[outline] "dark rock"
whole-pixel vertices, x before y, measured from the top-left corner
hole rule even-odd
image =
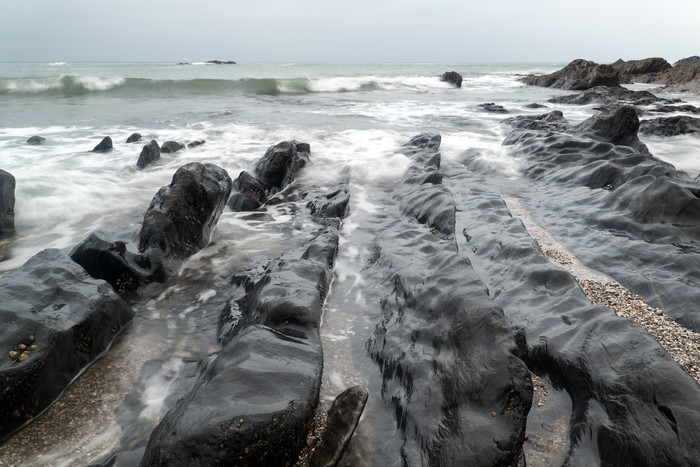
[[[205,144],[205,141],[203,140],[196,140],[198,141],[193,141],[188,143],[187,146],[187,148],[192,148]]]
[[[39,145],[43,143],[43,142],[47,139],[43,137],[36,135],[38,136],[33,136],[29,138],[26,142],[31,145]]]
[[[209,60],[211,61],[207,61],[207,63],[212,64],[222,65],[227,65],[236,64],[236,62],[234,61],[229,61],[213,60]]]
[[[295,141],[285,141],[269,147],[264,155],[258,162],[255,168],[255,174],[257,178],[268,191],[268,195],[273,194],[289,185],[294,179],[297,172],[309,162],[310,152],[310,146],[306,143],[302,143]]]
[[[671,103],[668,99],[659,98],[648,91],[634,91],[619,87],[614,87],[598,86],[577,94],[563,96],[559,96],[549,99],[548,102],[580,105],[584,105],[592,103],[599,103],[609,105],[619,105],[623,104],[636,105],[648,105],[656,103]]]
[[[327,225],[306,249],[291,251],[268,265],[261,278],[247,277],[246,295],[237,302],[241,312],[241,318],[230,326],[221,326],[222,350],[204,370],[192,391],[168,412],[151,436],[141,465],[186,465],[195,457],[200,465],[222,465],[232,463],[243,465],[292,465],[305,445],[318,402],[323,362],[319,331],[322,303],[329,288],[334,258],[338,243],[337,227]],[[228,306],[221,314],[225,321],[230,313]]]
[[[573,90],[584,90],[599,86],[619,87],[620,83],[618,70],[609,65],[600,65],[594,62],[581,59],[577,59],[568,64],[566,67],[551,74],[538,76],[530,75],[521,80],[527,84],[545,87],[550,87]]]
[[[569,128],[570,126],[569,122],[565,119],[561,111],[553,111],[549,113],[536,116],[520,116],[504,119],[502,122],[519,129],[553,131],[563,131]]]
[[[347,216],[349,209],[350,194],[346,188],[342,188],[324,196],[321,196],[308,203],[307,206],[314,217],[325,219],[330,218],[337,218],[341,219]]]
[[[648,110],[648,112],[653,113],[673,113],[682,112],[696,114],[700,114],[700,108],[689,104],[683,105],[659,105],[652,109]]]
[[[660,118],[641,121],[639,131],[643,134],[647,135],[666,136],[675,136],[685,134],[700,133],[700,118],[696,118],[687,116],[672,116],[674,117]]]
[[[312,467],[335,467],[341,459],[354,432],[369,396],[368,392],[359,385],[346,390],[337,396],[328,412],[325,428],[323,435],[308,464]]]
[[[139,287],[155,281],[162,282],[176,273],[183,259],[199,251],[209,243],[211,235],[230,193],[232,182],[226,171],[212,164],[190,163],[180,168],[174,175],[171,184],[160,189],[153,199],[149,208],[145,214],[137,253],[128,252],[125,242],[113,242],[103,234],[95,232],[73,249],[70,256],[93,277],[106,280],[120,293],[135,293]]]
[[[635,78],[635,82],[652,83],[656,83],[664,85],[664,90],[670,92],[689,92],[700,93],[700,57],[695,56],[677,61],[672,67],[661,71],[640,75]]]
[[[452,84],[457,88],[461,88],[463,77],[458,73],[454,71],[449,71],[451,72],[446,72],[441,75],[441,81],[446,82]]]
[[[673,67],[665,59],[656,57],[639,60],[627,61],[619,60],[611,65],[618,70],[623,80],[630,83],[635,82],[635,80],[638,76],[653,73],[657,73],[662,72]]]
[[[112,139],[108,136],[104,137],[102,141],[91,151],[94,152],[107,152],[112,150],[113,148],[113,144]]]
[[[524,106],[526,108],[530,108],[534,109],[539,108],[546,108],[547,106],[542,104],[536,103],[531,103]]]
[[[267,202],[266,188],[254,177],[246,171],[243,171],[233,183],[232,190],[232,194],[227,203],[230,209],[234,211],[253,211],[259,208]]]
[[[636,111],[633,107],[628,106],[624,106],[617,109],[601,113],[591,117],[580,124],[571,128],[571,131],[582,133],[591,138],[616,145],[630,146],[644,153],[649,153],[648,148],[639,139],[637,135],[640,124]]]
[[[139,141],[142,139],[142,135],[139,133],[133,133],[127,138],[126,143],[134,143]]]
[[[152,140],[150,143],[144,146],[140,154],[139,158],[137,162],[137,167],[141,169],[152,163],[160,158],[160,154],[161,150],[156,140]]]
[[[488,112],[497,113],[508,113],[508,109],[507,111],[503,106],[495,104],[496,103],[486,103],[478,105],[478,107]]]
[[[112,289],[106,282],[90,278],[83,269],[58,250],[44,250],[28,260],[22,267],[0,278],[0,318],[4,324],[0,331],[0,340],[5,357],[0,360],[0,377],[3,389],[0,393],[0,439],[6,436],[39,414],[58,398],[75,377],[105,351],[116,335],[133,317],[133,310]],[[21,350],[20,345],[27,347],[26,351]],[[11,352],[15,352],[19,355],[13,358]]]
[[[179,151],[185,148],[185,145],[181,143],[173,141],[166,141],[161,145],[160,150],[161,153],[174,153]]]
[[[14,225],[15,189],[16,182],[14,176],[10,173],[0,169],[0,236],[4,236],[13,233],[15,228]]]

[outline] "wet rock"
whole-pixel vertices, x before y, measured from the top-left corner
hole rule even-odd
[[[137,167],[141,169],[154,162],[160,158],[161,149],[156,140],[151,140],[151,142],[144,146],[137,161]]]
[[[166,141],[161,145],[160,150],[161,153],[174,153],[179,151],[185,148],[185,145],[179,142],[173,141]]]
[[[113,143],[111,137],[108,136],[103,138],[101,142],[96,146],[93,148],[92,152],[107,152],[112,150],[113,148]]]
[[[142,139],[142,135],[139,133],[136,132],[132,134],[127,138],[126,143],[134,143],[139,141]]]
[[[554,111],[537,116],[519,116],[505,119],[501,122],[507,124],[515,128],[529,130],[552,131],[564,131],[570,127],[569,123],[564,117],[562,111]]]
[[[31,137],[26,141],[26,143],[32,145],[39,145],[43,143],[46,139],[46,138],[36,135]]]
[[[269,195],[273,194],[283,189],[293,181],[298,171],[302,168],[309,162],[310,154],[310,146],[306,143],[302,143],[295,141],[285,141],[269,147],[264,155],[256,165],[254,173],[257,178],[267,190]]]
[[[632,147],[643,153],[649,153],[648,148],[639,139],[637,134],[640,124],[636,110],[632,107],[628,106],[624,106],[619,108],[604,112],[598,114],[589,118],[580,124],[571,128],[571,131],[584,134],[599,141],[611,143],[615,145],[622,145]]]
[[[525,108],[529,108],[533,109],[540,108],[546,108],[547,106],[542,104],[536,103],[532,103],[525,105]]]
[[[657,57],[638,60],[626,61],[620,59],[611,65],[618,70],[623,81],[627,83],[633,83],[639,76],[654,73],[659,73],[667,70],[673,67],[664,58]]]
[[[596,86],[581,93],[563,96],[559,96],[549,99],[548,102],[581,105],[596,103],[607,105],[621,105],[625,104],[632,105],[648,105],[656,103],[671,103],[672,101],[660,98],[648,91],[634,91],[619,87]]]
[[[674,105],[659,105],[652,109],[648,110],[648,112],[665,113],[673,113],[682,112],[696,114],[700,114],[700,108],[689,104],[684,104],[680,105],[676,104]]]
[[[324,433],[319,445],[315,449],[309,463],[310,467],[332,467],[337,466],[343,455],[359,421],[369,396],[368,392],[359,385],[346,390],[337,397],[328,412]]]
[[[508,109],[507,111],[503,106],[495,104],[496,103],[486,103],[478,105],[478,107],[488,112],[495,113],[508,113]]]
[[[346,187],[340,189],[326,195],[317,198],[307,204],[307,206],[314,217],[323,219],[330,218],[337,218],[341,219],[347,217],[349,210],[350,195]]]
[[[227,203],[228,207],[234,211],[253,211],[259,208],[267,202],[267,190],[260,182],[247,171],[243,171],[233,183],[232,190],[232,194]]]
[[[458,73],[454,71],[449,71],[451,72],[446,72],[441,75],[441,81],[446,82],[452,84],[457,88],[461,88],[463,77]]]
[[[13,233],[15,228],[14,224],[15,190],[16,182],[14,176],[8,172],[0,169],[0,237]]]
[[[205,144],[205,141],[203,140],[198,140],[190,142],[187,144],[187,148],[192,148]]]
[[[3,386],[0,396],[0,439],[32,419],[53,403],[74,378],[105,350],[116,335],[133,318],[133,311],[111,288],[106,282],[89,277],[83,269],[59,250],[44,250],[28,260],[22,267],[0,278],[0,317],[4,325],[0,328],[0,344],[6,351],[19,353],[16,358],[0,360],[0,376]]]
[[[659,71],[637,76],[635,82],[654,83],[665,85],[664,90],[670,92],[692,92],[696,93],[700,92],[700,57],[694,56],[677,61],[672,67]]]
[[[537,76],[533,75],[527,76],[521,80],[527,84],[545,87],[550,87],[573,90],[584,90],[599,86],[620,87],[620,80],[618,70],[609,65],[601,65],[594,62],[578,59],[571,62],[564,68],[550,74]]]
[[[651,119],[640,122],[640,127],[639,131],[643,134],[647,135],[666,136],[675,136],[685,134],[700,133],[700,118],[696,118],[688,116],[675,116],[671,117]]]
[[[236,62],[234,61],[229,61],[213,60],[209,60],[211,61],[207,61],[207,63],[221,65],[227,65],[236,64]]]

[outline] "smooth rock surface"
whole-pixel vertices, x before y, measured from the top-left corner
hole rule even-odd
[[[141,169],[154,162],[160,158],[160,147],[156,140],[150,140],[152,141],[143,147],[136,164],[138,168]]]

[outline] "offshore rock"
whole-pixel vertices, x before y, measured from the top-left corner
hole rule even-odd
[[[44,250],[28,260],[22,267],[0,278],[0,317],[4,325],[0,328],[0,344],[5,356],[0,362],[0,379],[4,388],[0,393],[0,438],[4,437],[36,416],[56,400],[73,379],[105,350],[116,335],[133,318],[133,312],[127,303],[118,296],[106,282],[89,277],[83,269],[59,250]]]
[[[139,133],[133,133],[127,138],[126,143],[134,143],[139,141],[142,139],[142,135]]]
[[[297,141],[285,141],[269,147],[264,155],[257,163],[255,169],[255,175],[262,184],[267,190],[269,196],[283,189],[293,181],[297,172],[309,162],[310,154],[310,146],[306,143],[301,143]]]
[[[661,71],[638,76],[635,82],[652,83],[656,83],[664,85],[664,90],[670,92],[687,92],[700,93],[700,57],[694,56],[677,61],[672,67]]]
[[[503,107],[503,106],[495,104],[496,103],[486,103],[478,105],[478,107],[488,112],[495,113],[508,113],[508,110]]]
[[[203,140],[198,140],[190,142],[187,144],[187,148],[192,148],[205,144],[205,141]]]
[[[446,72],[441,75],[441,81],[446,82],[452,84],[457,88],[461,88],[463,77],[458,73],[454,71],[449,71],[451,72]]]
[[[663,103],[670,104],[672,101],[660,98],[648,91],[634,91],[619,87],[596,86],[581,93],[563,96],[559,96],[549,99],[548,102],[569,104],[584,105],[592,103],[598,103],[606,105],[619,105],[623,104],[634,105],[648,105],[658,103]]]
[[[161,150],[156,140],[151,140],[151,142],[144,146],[137,161],[137,167],[141,169],[152,163],[160,158],[160,154]]]
[[[107,280],[119,293],[133,293],[141,286],[155,281],[162,282],[175,273],[185,258],[203,249],[210,241],[211,235],[230,193],[232,182],[226,171],[212,164],[190,163],[177,170],[170,185],[161,188],[154,197],[144,217],[137,253],[128,252],[125,242],[113,242],[103,234],[97,232],[93,233],[69,254],[78,263],[93,277]]]
[[[14,176],[8,172],[0,169],[0,237],[13,233],[15,228],[14,223],[15,190],[16,182]]]
[[[567,130],[570,126],[569,122],[564,117],[562,111],[554,111],[537,116],[518,116],[502,120],[501,122],[511,125],[514,128],[530,130],[553,131],[557,131],[559,132]]]
[[[185,145],[179,142],[173,141],[165,141],[160,148],[160,152],[163,153],[174,153],[179,151],[185,148]]]
[[[328,412],[324,431],[319,444],[315,449],[309,463],[310,467],[334,467],[339,463],[343,455],[359,421],[369,396],[369,392],[360,386],[355,386],[346,390],[337,396]]]
[[[211,61],[207,61],[207,63],[212,64],[223,65],[227,65],[236,64],[236,62],[234,61],[229,61],[213,60],[209,60]]]
[[[262,185],[258,179],[254,177],[247,171],[243,171],[233,183],[232,190],[233,193],[227,203],[228,207],[234,211],[253,211],[259,208],[268,201],[266,188]]]
[[[27,144],[34,145],[39,145],[43,143],[46,139],[46,138],[37,135],[30,137],[26,142]]]
[[[658,57],[653,57],[640,60],[625,61],[620,59],[611,65],[618,70],[622,80],[626,83],[633,83],[641,75],[663,72],[673,67],[665,59]]]
[[[521,80],[527,84],[545,87],[550,87],[573,90],[586,90],[597,86],[620,87],[620,80],[618,70],[609,65],[600,65],[594,62],[578,59],[571,62],[564,68],[550,74],[537,76],[533,75],[527,76]]]
[[[112,150],[113,148],[113,143],[111,137],[108,136],[103,138],[103,139],[98,145],[93,148],[92,152],[107,152]]]
[[[176,404],[152,433],[141,465],[189,465],[195,458],[198,465],[292,465],[305,445],[319,399],[323,360],[319,331],[321,308],[330,285],[338,241],[337,224],[327,224],[305,248],[294,249],[268,264],[261,275],[240,276],[237,282],[245,284],[245,295],[235,302],[241,313],[240,318],[230,321],[231,305],[222,310],[220,331],[221,351],[212,362],[206,364],[193,390]]]
[[[647,135],[666,136],[675,136],[685,134],[700,133],[700,118],[696,118],[688,116],[674,116],[672,117],[651,119],[641,121],[639,131],[643,134]]]

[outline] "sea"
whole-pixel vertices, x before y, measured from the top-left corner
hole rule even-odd
[[[362,355],[373,316],[361,315],[330,325],[334,309],[347,311],[365,300],[353,287],[363,286],[362,258],[368,245],[355,242],[363,214],[382,211],[380,190],[400,180],[410,163],[397,149],[415,135],[428,132],[442,135],[442,164],[457,164],[464,152],[478,147],[484,169],[503,179],[520,180],[518,156],[502,143],[510,128],[501,121],[515,115],[536,115],[560,109],[571,123],[578,123],[595,114],[596,104],[580,106],[548,103],[548,99],[571,91],[526,86],[518,79],[525,75],[550,73],[566,63],[239,63],[231,66],[205,63],[0,63],[0,168],[16,177],[15,235],[0,240],[0,275],[8,273],[45,248],[71,249],[95,229],[117,237],[133,237],[154,194],[170,181],[177,168],[189,162],[215,163],[235,179],[242,170],[251,170],[270,145],[293,139],[311,144],[311,161],[298,182],[333,186],[343,173],[350,173],[351,213],[343,225],[336,276],[345,286],[330,291],[321,335],[332,349],[325,358],[343,361],[342,342],[350,355]],[[265,249],[280,248],[291,216],[289,212],[271,209],[263,220],[224,210],[209,247],[185,263],[179,276],[158,296],[144,304],[112,349],[81,378],[113,378],[82,403],[90,410],[76,418],[72,433],[50,424],[60,419],[58,403],[29,427],[0,446],[0,465],[84,465],[102,461],[115,451],[133,449],[162,416],[189,379],[178,377],[188,371],[188,363],[217,351],[215,342],[201,344],[215,334],[216,317],[199,315],[198,306],[216,298],[217,288],[202,287],[207,276],[222,276]],[[700,171],[697,136],[641,137],[653,154],[696,177]],[[355,381],[377,379],[378,368],[367,358],[350,368],[328,361],[324,377],[324,402]],[[163,156],[159,161],[141,170],[135,166],[142,148],[149,141],[205,142],[201,145]],[[441,73],[454,70],[464,76],[461,89],[440,80]],[[90,151],[107,135],[113,140],[114,150],[102,154]],[[700,107],[699,96],[664,94]],[[507,113],[493,113],[480,106],[489,102],[502,106]],[[32,135],[46,138],[40,146],[26,143]],[[126,139],[137,131],[143,140],[127,145]],[[370,406],[381,412],[381,401],[371,398]],[[630,85],[634,90],[653,89],[653,85]],[[531,103],[543,104],[545,108],[530,108]]]

